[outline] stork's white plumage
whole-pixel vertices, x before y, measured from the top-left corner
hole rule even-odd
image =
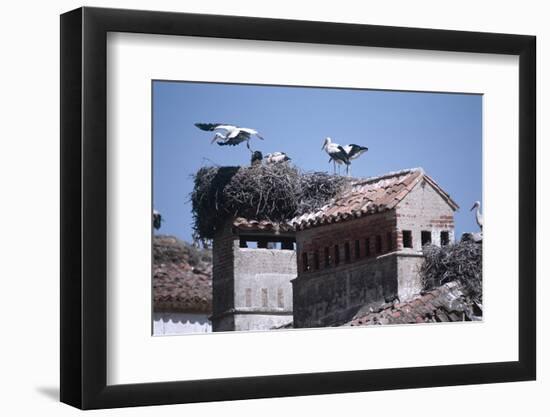
[[[254,136],[262,140],[265,139],[255,129],[245,128],[227,124],[205,123],[195,123],[196,127],[204,131],[214,131],[216,132],[210,143],[216,142],[221,146],[229,145],[234,146],[244,142],[245,142],[249,150],[250,148],[249,140]]]
[[[481,203],[479,202],[481,201],[475,201],[475,202],[470,211],[477,209],[476,212],[476,221],[481,231],[483,227],[483,216],[480,210]]]
[[[341,164],[345,164],[347,168],[350,164],[349,158],[347,153],[343,147],[337,143],[333,143],[331,137],[326,137],[324,141],[323,145],[321,149],[324,149],[330,157],[329,163],[331,159],[334,163],[334,172],[336,172],[336,163]]]
[[[267,164],[272,164],[284,162],[291,160],[291,158],[287,156],[284,152],[274,152],[266,155],[264,159],[265,160]]]
[[[341,165],[344,164],[346,165],[346,172],[349,176],[350,170],[351,160],[356,159],[364,153],[368,151],[368,148],[363,146],[354,144],[350,144],[343,146],[337,144],[332,142],[331,138],[327,137],[322,147],[326,150],[330,157],[329,162],[332,161]]]
[[[349,144],[344,146],[343,147],[347,154],[349,159],[351,160],[356,159],[364,153],[368,151],[368,148],[360,145],[353,144]]]
[[[350,163],[346,168],[346,173],[351,176],[351,160],[356,159],[364,153],[368,151],[368,148],[360,145],[353,144],[349,144],[342,147],[346,151],[349,161],[350,159]]]

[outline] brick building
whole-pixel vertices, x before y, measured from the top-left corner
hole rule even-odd
[[[291,280],[297,276],[297,265],[295,247],[295,235],[293,229],[286,225],[279,225],[267,222],[250,221],[240,218],[228,222],[222,231],[218,233],[213,242],[213,314],[211,318],[213,331],[266,330],[292,323],[292,287]]]
[[[296,232],[298,275],[292,282],[294,327],[315,327],[342,324],[349,320],[361,309],[370,304],[375,305],[397,298],[404,301],[419,293],[422,289],[418,269],[422,261],[422,247],[426,244],[445,245],[454,241],[454,212],[459,206],[420,167],[353,182],[349,190],[318,211],[297,217],[291,223]]]

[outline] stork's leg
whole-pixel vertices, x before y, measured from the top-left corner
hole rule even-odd
[[[333,161],[333,171],[335,175],[336,173],[336,163],[334,159]]]

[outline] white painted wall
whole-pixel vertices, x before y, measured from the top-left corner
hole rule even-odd
[[[463,0],[459,2],[442,2],[438,0],[355,1],[235,0],[156,0],[60,0],[53,2],[28,1],[3,3],[0,30],[2,53],[0,76],[2,82],[0,160],[0,174],[2,190],[1,218],[15,220],[4,221],[0,242],[2,287],[1,317],[7,320],[15,313],[18,321],[26,326],[8,326],[0,345],[0,390],[3,394],[0,409],[1,415],[81,416],[81,412],[58,402],[59,356],[59,169],[59,102],[59,13],[82,5],[150,9],[378,24],[533,34],[538,35],[538,128],[539,148],[538,213],[550,213],[550,165],[541,163],[550,159],[550,143],[541,139],[550,137],[550,121],[542,116],[548,113],[550,93],[550,28],[546,1]],[[386,414],[396,402],[404,405],[408,416],[423,416],[442,413],[447,417],[544,415],[548,410],[548,393],[550,389],[550,361],[546,352],[550,351],[550,311],[539,296],[538,313],[539,381],[533,382],[301,397],[292,398],[94,411],[93,416],[174,416],[189,415],[234,417],[299,415],[305,413],[319,416],[350,415],[358,413]],[[550,241],[540,239],[538,248],[539,294],[550,294],[550,266],[542,255],[550,251]],[[550,234],[550,216],[539,216],[539,236]],[[213,334],[206,336],[216,343],[217,337]],[[31,260],[26,249],[33,246]],[[181,360],[189,360],[182,351]],[[160,344],[169,339],[158,338]]]
[[[198,333],[207,333],[212,332],[212,326],[207,314],[174,313],[153,313],[153,336],[176,335]]]

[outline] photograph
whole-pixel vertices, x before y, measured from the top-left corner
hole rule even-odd
[[[483,217],[482,212],[482,122],[483,94],[471,94],[273,85],[236,84],[177,80],[152,80],[153,193],[152,198],[152,332],[154,336],[236,331],[264,331],[353,326],[395,325],[483,321],[482,276]]]

